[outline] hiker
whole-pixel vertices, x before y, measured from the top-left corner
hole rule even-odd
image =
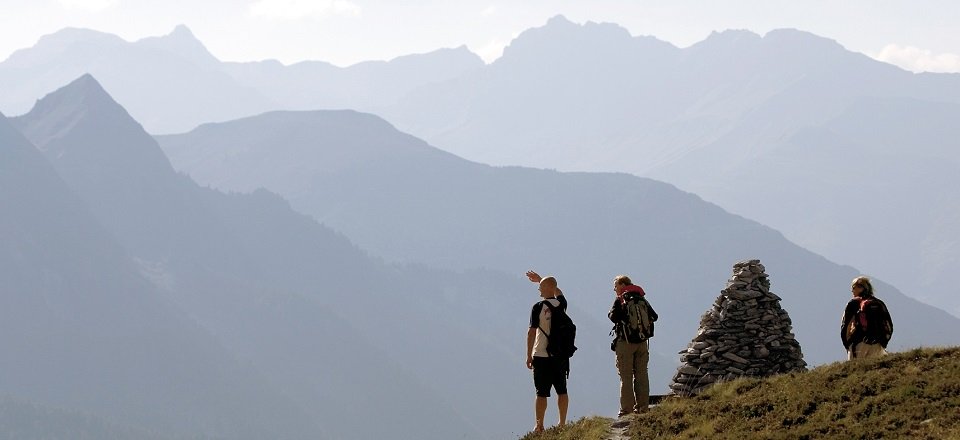
[[[611,333],[615,336],[610,348],[616,353],[616,365],[620,379],[620,408],[618,417],[647,411],[649,404],[649,381],[648,372],[649,350],[649,338],[653,336],[653,322],[659,318],[645,298],[645,292],[640,286],[634,285],[627,275],[619,275],[613,279],[616,297],[608,314],[609,319],[615,324]]]
[[[534,432],[539,433],[544,431],[544,419],[551,387],[556,390],[559,415],[558,427],[564,427],[568,408],[567,377],[569,370],[569,358],[550,356],[548,352],[548,336],[551,332],[552,311],[550,305],[556,310],[566,311],[567,302],[557,285],[556,279],[551,276],[543,278],[532,270],[525,273],[529,280],[539,284],[539,294],[544,299],[533,305],[527,334],[526,349],[526,367],[533,370],[533,376],[536,393],[535,406],[535,425]]]
[[[878,357],[886,354],[886,347],[892,335],[893,325],[889,312],[883,301],[875,297],[870,279],[865,276],[859,276],[852,281],[851,288],[853,297],[847,304],[843,313],[841,329],[841,340],[848,353],[848,360]]]

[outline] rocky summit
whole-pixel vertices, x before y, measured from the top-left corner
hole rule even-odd
[[[770,283],[764,267],[758,259],[737,262],[733,267],[733,274],[711,308],[702,316],[697,334],[686,348],[679,352],[681,364],[673,378],[670,388],[675,395],[695,395],[719,380],[730,380],[742,376],[763,377],[794,371],[806,371],[806,366],[799,343],[792,332],[792,323],[787,311],[780,307],[780,298],[770,291]]]

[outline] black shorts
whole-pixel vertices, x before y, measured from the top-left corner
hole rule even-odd
[[[567,395],[567,386],[566,382],[567,376],[569,359],[548,357],[533,357],[533,375],[536,391],[536,395],[540,397],[550,397],[550,390],[552,386],[555,389],[558,395]]]

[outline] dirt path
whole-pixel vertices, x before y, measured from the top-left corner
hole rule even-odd
[[[629,416],[621,417],[614,421],[611,425],[608,435],[602,440],[629,440],[628,430],[631,424],[637,418],[634,414]]]

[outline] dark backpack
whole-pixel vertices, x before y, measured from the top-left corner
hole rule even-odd
[[[569,315],[561,308],[553,306],[550,302],[545,300],[543,302],[549,309],[551,313],[551,331],[548,335],[540,326],[540,331],[544,333],[548,338],[548,342],[546,350],[551,357],[566,358],[572,357],[577,348],[575,345],[576,327]]]
[[[872,322],[871,320],[879,316],[882,309],[879,301],[872,297],[859,299],[859,308],[854,317],[853,322],[864,334],[875,333],[882,330],[883,322]],[[878,327],[876,329],[872,327]]]
[[[624,295],[624,303],[625,317],[622,325],[625,339],[631,343],[638,343],[653,337],[654,333],[654,327],[653,323],[656,318],[650,316],[650,308],[648,303],[644,296],[635,292],[631,292]]]

